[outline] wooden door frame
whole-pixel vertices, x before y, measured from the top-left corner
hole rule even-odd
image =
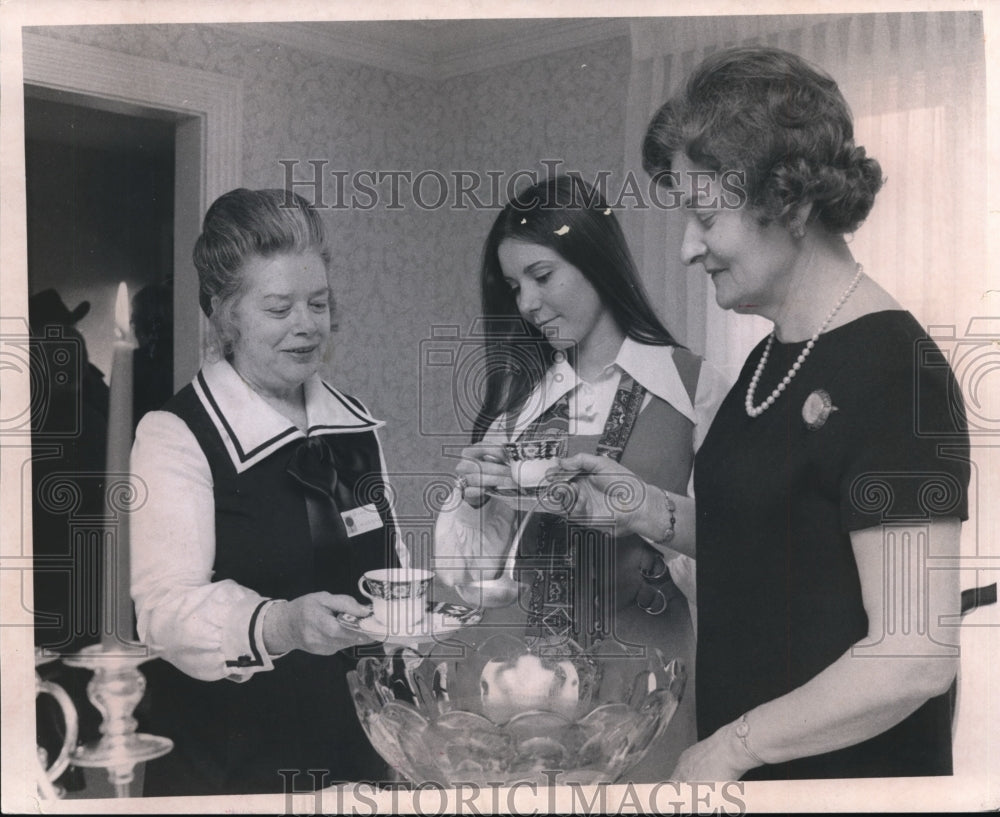
[[[197,277],[191,258],[191,250],[207,205],[219,195],[241,184],[243,93],[241,80],[214,73],[116,52],[23,31],[23,83],[90,97],[104,107],[138,108],[169,112],[178,116],[175,156],[174,246],[175,388],[189,381],[201,365],[205,340],[205,322],[199,308]],[[182,338],[198,338],[196,343],[176,343]]]

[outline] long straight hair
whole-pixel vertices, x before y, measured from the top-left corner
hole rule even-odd
[[[592,286],[624,335],[646,345],[672,346],[678,345],[657,315],[645,291],[618,220],[599,192],[575,175],[557,175],[527,188],[506,205],[492,225],[484,246],[481,271],[482,312],[486,326],[484,359],[487,363],[483,404],[473,427],[473,442],[480,440],[498,416],[519,410],[554,360],[555,349],[534,325],[520,317],[515,295],[504,278],[498,255],[500,242],[509,239],[546,247],[577,268]]]

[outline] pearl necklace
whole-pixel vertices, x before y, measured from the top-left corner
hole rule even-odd
[[[745,401],[745,409],[748,416],[752,418],[758,417],[771,406],[791,382],[812,350],[819,336],[823,333],[857,287],[863,275],[863,266],[858,263],[856,274],[820,327],[812,336],[782,380],[765,400],[758,406],[754,406],[754,398],[757,386],[769,356],[775,337],[774,330],[770,335],[762,356],[748,385]]]

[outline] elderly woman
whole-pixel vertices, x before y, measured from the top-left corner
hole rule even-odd
[[[921,326],[855,262],[845,238],[866,218],[883,181],[878,163],[854,143],[850,110],[833,79],[794,55],[771,48],[725,50],[708,58],[652,119],[644,143],[645,168],[659,181],[678,191],[686,206],[682,259],[711,277],[720,307],[769,319],[775,328],[751,353],[697,455],[695,474],[698,603],[697,680],[698,743],[685,751],[673,773],[679,780],[941,775],[952,773],[949,691],[956,673],[956,637],[940,629],[961,610],[956,571],[928,571],[917,554],[921,550],[945,561],[957,558],[970,474],[962,401],[952,372]]]
[[[140,638],[164,660],[147,665],[151,730],[174,739],[174,751],[147,767],[145,795],[254,793],[312,789],[343,780],[382,779],[384,769],[361,730],[345,683],[350,661],[343,651],[358,640],[338,625],[337,612],[364,614],[367,610],[350,597],[362,572],[395,563],[390,540],[395,526],[385,498],[385,474],[376,430],[381,425],[359,401],[320,379],[333,321],[329,254],[318,215],[303,199],[284,191],[236,189],[220,197],[209,209],[194,251],[202,307],[217,335],[218,355],[161,410],[147,413],[137,430],[131,465],[145,502],[133,516],[132,588]]]

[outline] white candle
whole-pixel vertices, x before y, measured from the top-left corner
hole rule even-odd
[[[131,333],[129,296],[126,283],[120,282],[115,305],[115,336],[110,381],[109,424],[108,428],[106,469],[109,485],[126,478],[129,473],[132,441],[133,374],[133,350],[137,347]],[[114,548],[106,552],[105,574],[104,623],[102,630],[102,643],[111,646],[132,640],[132,605],[130,593],[129,531],[127,514],[110,510],[107,534],[109,542],[116,539]],[[116,528],[117,538],[111,534]],[[117,516],[113,524],[110,519]]]

